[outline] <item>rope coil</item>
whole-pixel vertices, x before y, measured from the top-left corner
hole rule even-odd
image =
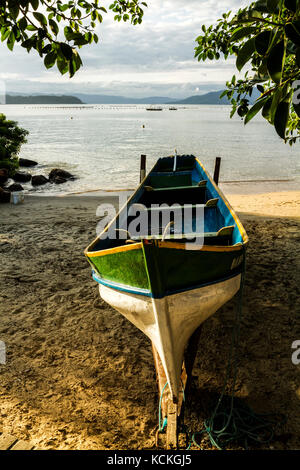
[[[234,396],[237,374],[237,356],[240,333],[240,327],[242,312],[242,306],[245,275],[245,247],[243,247],[243,263],[241,275],[241,283],[237,303],[235,323],[232,333],[232,338],[224,383],[222,391],[211,417],[205,420],[204,425],[204,429],[195,433],[189,433],[190,438],[187,450],[189,450],[193,444],[199,448],[202,448],[195,438],[206,433],[212,445],[219,450],[225,449],[228,445],[234,441],[242,444],[247,450],[250,441],[262,444],[270,443],[274,436],[276,426],[285,422],[285,417],[278,414],[259,414],[254,412],[250,407]],[[226,388],[231,374],[233,379],[232,384],[231,395],[225,395]]]

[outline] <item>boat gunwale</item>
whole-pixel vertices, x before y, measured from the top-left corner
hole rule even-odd
[[[236,213],[222,191],[216,184],[204,166],[196,156],[195,158],[195,163],[198,163],[208,178],[215,189],[219,194],[233,218],[242,237],[243,243],[228,246],[218,245],[202,245],[198,247],[195,245],[191,251],[227,252],[240,250],[244,246],[246,246],[249,240],[247,233]],[[142,249],[142,241],[132,244],[118,246],[113,248],[109,248],[96,251],[91,251],[94,245],[96,244],[103,234],[107,232],[112,224],[116,221],[120,214],[130,202],[136,194],[143,186],[146,179],[153,171],[157,164],[157,161],[148,174],[144,178],[128,200],[124,204],[116,215],[106,227],[88,246],[84,251],[84,255],[88,258],[103,256],[133,250]],[[158,246],[161,248],[178,249],[189,251],[189,248],[186,248],[186,244],[166,241],[158,241]]]

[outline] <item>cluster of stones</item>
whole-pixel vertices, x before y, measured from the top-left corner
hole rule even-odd
[[[32,175],[27,171],[16,171],[12,178],[15,182],[9,186],[5,186],[9,178],[8,171],[0,168],[0,202],[9,202],[10,198],[10,193],[13,192],[21,191],[24,189],[21,183],[26,183],[31,182],[33,187],[44,185],[47,183],[62,184],[69,180],[74,180],[75,178],[72,174],[65,170],[61,169],[52,169],[47,177],[43,175]],[[19,166],[27,168],[34,167],[39,164],[32,160],[20,158],[19,161]]]

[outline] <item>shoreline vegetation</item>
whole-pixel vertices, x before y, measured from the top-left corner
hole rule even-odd
[[[94,234],[98,220],[95,209],[102,203],[117,203],[117,198],[112,196],[26,197],[23,205],[1,205],[0,249],[2,264],[0,275],[0,301],[2,314],[0,320],[0,340],[5,342],[7,349],[7,364],[0,366],[1,387],[0,392],[0,431],[30,442],[38,449],[155,449],[155,432],[158,416],[158,402],[154,367],[150,342],[140,331],[102,301],[82,252]],[[240,216],[249,236],[249,243],[240,342],[236,395],[258,412],[283,413],[288,421],[276,430],[273,441],[267,445],[251,444],[250,448],[295,449],[300,447],[300,438],[298,365],[293,365],[291,345],[299,328],[298,306],[300,275],[295,254],[300,246],[300,191],[252,195],[228,194],[228,199]],[[185,424],[194,431],[198,431],[216,403],[222,389],[235,315],[235,298],[204,323],[185,412]],[[204,434],[201,443],[202,449],[212,449]],[[229,448],[239,449],[234,443]]]

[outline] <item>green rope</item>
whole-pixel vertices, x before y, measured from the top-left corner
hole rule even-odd
[[[163,388],[160,396],[159,405],[159,426],[158,431],[161,432],[164,430],[167,424],[167,419],[165,416],[163,423],[160,421],[162,421],[161,410],[163,396],[165,389],[168,384],[168,382],[167,381]]]
[[[168,382],[167,381],[163,388],[160,396],[159,405],[159,417],[158,432],[163,432],[165,428],[167,425],[167,417],[164,418],[163,423],[162,420],[162,402],[163,396],[165,389],[168,384]],[[182,387],[183,399],[184,402],[185,400],[185,395],[184,386],[181,380]]]
[[[234,441],[241,444],[247,449],[250,441],[262,444],[269,443],[273,439],[276,425],[284,423],[285,419],[282,415],[268,414],[256,414],[250,407],[234,396],[237,374],[237,360],[240,331],[240,325],[242,313],[242,306],[245,272],[245,248],[243,267],[241,275],[241,284],[237,301],[238,302],[236,312],[235,325],[232,332],[232,338],[225,378],[221,394],[211,417],[205,420],[203,430],[189,435],[189,444],[187,450],[189,450],[193,444],[200,449],[201,447],[197,442],[196,437],[206,433],[208,436],[212,445],[221,451]],[[233,379],[232,386],[231,395],[225,395],[227,384],[231,374]]]

